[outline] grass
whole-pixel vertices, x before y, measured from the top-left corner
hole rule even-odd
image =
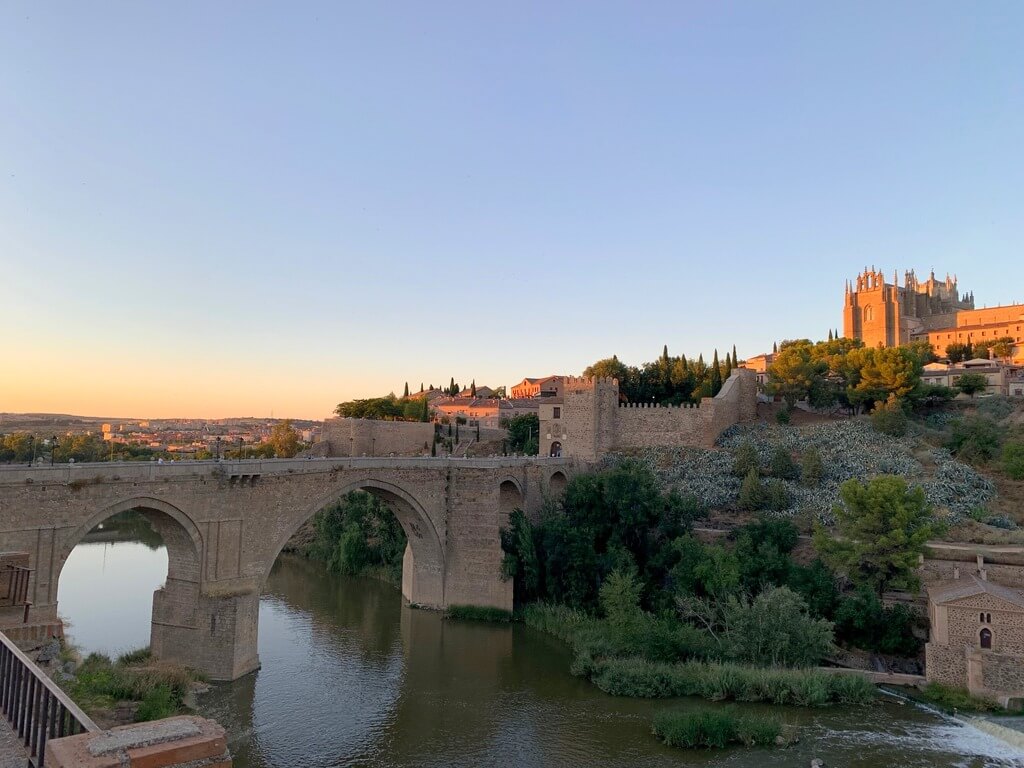
[[[914,696],[946,712],[960,711],[965,712],[1001,712],[1006,711],[994,702],[973,696],[965,689],[948,686],[938,683],[929,683]]]
[[[490,622],[507,623],[512,621],[513,614],[507,610],[491,607],[467,605],[451,605],[446,612],[446,618],[452,619]]]
[[[781,722],[775,717],[741,714],[729,709],[704,709],[696,711],[667,710],[657,713],[651,731],[668,746],[691,748],[722,748],[731,744],[758,745],[774,745],[782,732]]]
[[[524,608],[522,615],[525,624],[555,636],[572,646],[574,654],[570,669],[572,674],[586,678],[611,695],[641,698],[662,698],[696,696],[713,701],[761,702],[808,707],[835,704],[860,704],[870,702],[877,694],[874,684],[859,675],[839,675],[813,669],[765,668],[711,661],[701,657],[703,649],[684,633],[669,641],[657,641],[658,632],[650,636],[656,640],[643,642],[638,653],[634,647],[635,642],[616,637],[606,624],[574,609],[556,605],[532,604]],[[658,658],[687,659],[666,661]]]
[[[150,656],[149,649],[140,649],[122,655],[115,663],[105,654],[92,653],[84,660],[73,678],[63,685],[72,699],[87,712],[113,708],[120,701],[140,702],[135,717],[136,722],[168,717],[185,711],[183,699],[199,676],[186,668],[162,664],[149,664]]]

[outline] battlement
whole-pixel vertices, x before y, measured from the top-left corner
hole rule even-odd
[[[542,411],[540,429],[542,455],[560,455],[595,460],[612,451],[645,447],[712,446],[722,430],[733,424],[756,418],[756,374],[751,370],[735,369],[714,398],[703,398],[700,402],[669,405],[654,403],[619,403],[618,380],[612,379],[566,378],[563,403],[559,408]]]

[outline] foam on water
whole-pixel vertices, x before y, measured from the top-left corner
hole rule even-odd
[[[923,724],[909,732],[900,733],[879,731],[857,730],[830,731],[825,740],[842,743],[892,745],[906,751],[919,753],[923,756],[930,754],[958,755],[968,759],[957,764],[966,767],[976,765],[970,758],[982,759],[985,766],[1012,768],[1024,768],[1024,753],[1007,743],[974,727],[954,721],[950,718],[948,722],[930,725]]]

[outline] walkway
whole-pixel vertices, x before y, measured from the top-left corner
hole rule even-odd
[[[0,716],[0,768],[26,768],[28,762],[26,753],[21,742],[16,736],[6,719]]]

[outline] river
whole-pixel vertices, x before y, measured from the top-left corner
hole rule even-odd
[[[334,576],[315,563],[283,555],[273,569],[260,602],[259,671],[231,684],[218,684],[200,698],[201,713],[226,727],[236,768],[459,766],[635,766],[639,768],[686,765],[758,768],[765,766],[808,766],[813,757],[847,768],[1024,766],[1024,756],[997,739],[886,695],[874,706],[824,709],[774,708],[783,719],[800,727],[801,743],[786,749],[675,750],[662,746],[650,733],[651,718],[660,708],[702,706],[698,701],[647,701],[612,697],[568,673],[569,654],[558,641],[521,625],[496,625],[444,620],[438,613],[404,608],[398,591],[380,581]],[[130,541],[91,541],[76,548],[61,575],[59,599],[72,641],[84,651],[116,653],[146,644],[152,592],[166,575],[166,554],[161,547]],[[97,605],[96,594],[114,596]]]

